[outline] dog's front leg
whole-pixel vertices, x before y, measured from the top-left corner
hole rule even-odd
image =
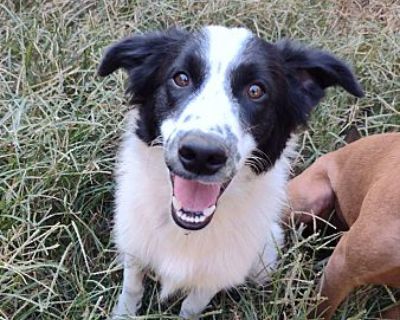
[[[140,267],[133,263],[126,262],[124,263],[123,280],[123,284],[122,291],[119,297],[118,302],[114,309],[113,314],[113,318],[124,315],[135,315],[136,312],[140,307],[144,289],[143,284],[143,272]]]
[[[193,289],[188,295],[182,303],[181,310],[179,315],[185,319],[189,319],[193,320],[198,319],[201,313],[207,306],[213,297],[218,291],[201,289]]]

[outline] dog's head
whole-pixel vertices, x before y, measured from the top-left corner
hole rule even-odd
[[[271,44],[257,37],[246,29],[211,26],[194,33],[174,29],[164,32],[151,33],[127,38],[109,48],[102,61],[98,71],[100,76],[105,76],[122,67],[129,75],[128,91],[132,103],[138,105],[139,115],[136,135],[150,146],[162,142],[165,152],[165,162],[170,171],[173,188],[172,215],[176,223],[183,228],[195,230],[205,227],[211,220],[219,198],[228,184],[241,167],[247,165],[257,174],[261,174],[271,168],[282,153],[291,134],[299,124],[304,124],[310,111],[324,95],[326,87],[338,85],[357,97],[361,97],[363,93],[353,74],[345,64],[328,53],[303,47],[288,41]]]

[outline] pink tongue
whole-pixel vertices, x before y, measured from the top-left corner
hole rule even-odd
[[[184,179],[174,175],[174,194],[177,199],[181,204],[183,208],[190,211],[202,211],[207,208],[215,204],[220,192],[221,184],[203,184],[199,182]]]

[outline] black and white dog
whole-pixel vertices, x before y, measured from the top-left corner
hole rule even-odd
[[[289,143],[291,135],[297,126],[305,123],[310,111],[322,98],[327,87],[338,85],[359,98],[364,94],[351,71],[344,63],[327,53],[302,47],[287,41],[271,44],[257,37],[246,29],[211,26],[194,33],[174,29],[127,38],[107,49],[99,69],[99,75],[105,76],[122,67],[129,75],[128,91],[132,103],[138,107],[128,114],[128,129],[123,140],[118,162],[115,223],[115,239],[124,262],[124,277],[122,293],[115,309],[115,315],[135,314],[143,294],[142,278],[144,270],[151,269],[159,276],[162,283],[161,297],[165,297],[179,289],[188,294],[183,302],[180,315],[186,318],[197,317],[218,291],[243,283],[247,277],[264,283],[277,259],[277,251],[283,241],[280,219],[285,200],[285,190],[289,170],[288,153],[292,148]]]

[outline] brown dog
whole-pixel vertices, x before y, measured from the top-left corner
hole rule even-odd
[[[400,287],[400,133],[392,133],[372,136],[361,139],[342,148],[319,158],[313,165],[291,181],[288,186],[289,200],[292,212],[300,211],[309,212],[327,220],[332,210],[336,209],[336,218],[346,225],[348,230],[343,235],[328,262],[320,286],[321,295],[327,298],[317,309],[317,314],[329,320],[341,302],[355,287],[365,284],[384,284],[395,287]],[[391,319],[400,319],[400,306],[398,305],[386,313],[385,317]],[[309,224],[313,219],[312,215],[300,214],[298,220]]]

